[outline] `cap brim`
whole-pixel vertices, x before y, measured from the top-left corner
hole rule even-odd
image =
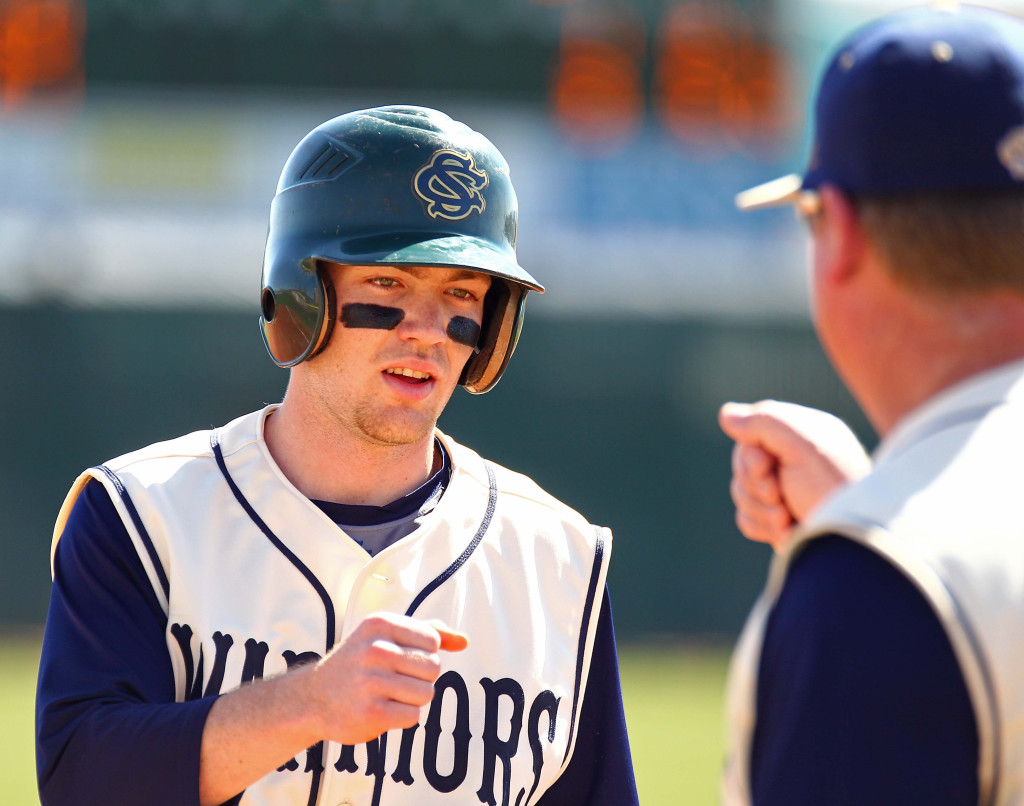
[[[791,174],[757,186],[737,194],[735,201],[737,207],[744,211],[796,204],[801,198],[803,178],[798,174]]]

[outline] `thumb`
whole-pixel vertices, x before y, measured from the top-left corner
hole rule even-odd
[[[718,415],[719,426],[725,434],[737,442],[746,443],[761,441],[758,427],[755,419],[756,409],[754,404],[734,402],[726,402],[720,407]]]
[[[719,412],[719,423],[724,433],[738,443],[759,446],[772,455],[784,461],[798,451],[805,440],[790,420],[798,414],[797,410],[810,411],[801,407],[772,400],[764,400],[753,404],[730,402],[724,403]]]
[[[441,640],[440,651],[456,652],[464,650],[469,645],[468,636],[461,632],[453,629],[440,620],[433,620],[429,623],[437,630]]]

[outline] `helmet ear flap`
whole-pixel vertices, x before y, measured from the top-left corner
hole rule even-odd
[[[269,270],[265,266],[259,323],[264,342],[275,364],[282,368],[292,367],[320,352],[327,344],[336,316],[334,289],[320,261],[308,259],[299,263],[299,270],[292,273],[302,282],[280,283],[282,271],[274,262],[268,260]]]
[[[515,349],[521,331],[527,290],[521,285],[495,278],[485,298],[482,332],[476,353],[467,363],[458,382],[472,394],[482,394],[492,388],[502,376]]]

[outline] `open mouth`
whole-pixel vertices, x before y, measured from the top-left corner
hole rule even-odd
[[[416,384],[420,384],[425,383],[431,379],[431,375],[427,372],[423,372],[406,368],[397,367],[385,370],[385,373],[393,376],[407,383]]]

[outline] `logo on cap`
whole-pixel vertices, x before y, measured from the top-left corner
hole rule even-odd
[[[1000,161],[1014,179],[1024,180],[1024,126],[1017,126],[1010,129],[999,142],[997,148],[997,154]]]
[[[413,178],[413,191],[424,203],[426,212],[430,217],[451,220],[463,220],[473,213],[481,214],[484,210],[486,202],[481,192],[489,182],[486,172],[477,168],[471,154],[445,149],[434,153],[429,162],[419,169]]]

